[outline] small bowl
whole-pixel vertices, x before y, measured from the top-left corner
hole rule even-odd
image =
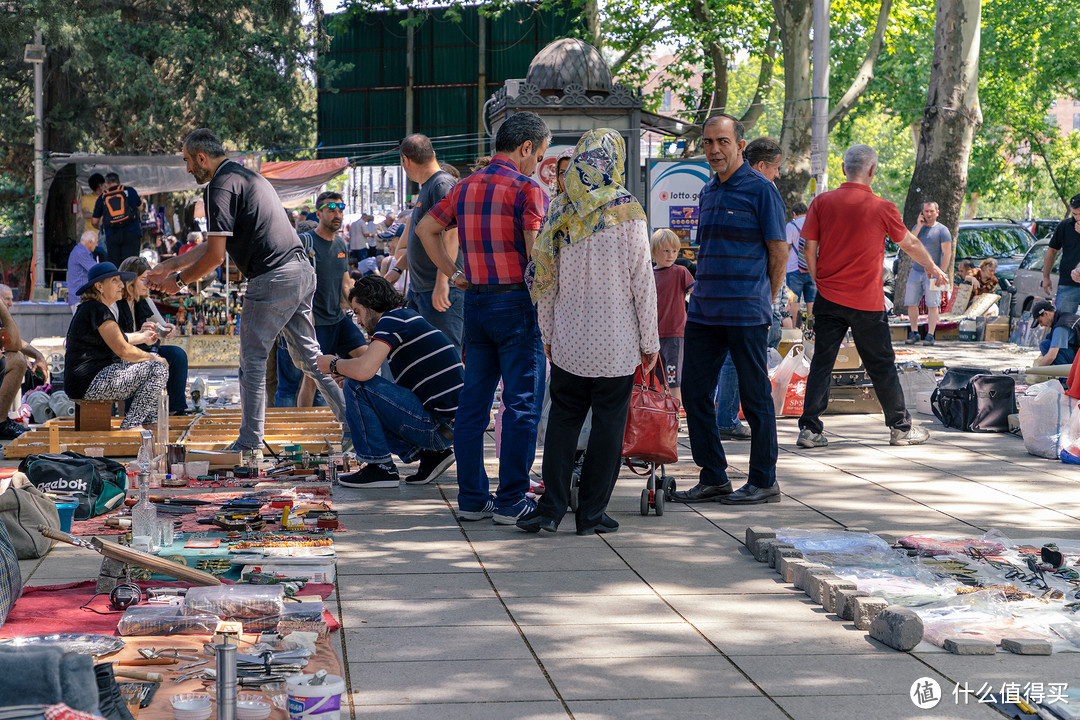
[[[207,720],[211,713],[211,700],[209,695],[205,693],[187,693],[170,696],[170,700],[175,720]]]
[[[238,720],[265,720],[269,715],[271,711],[271,705],[262,695],[245,693],[237,695],[237,707],[236,711]]]

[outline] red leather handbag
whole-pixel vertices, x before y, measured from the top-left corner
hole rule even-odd
[[[677,442],[679,427],[678,409],[679,401],[671,395],[665,378],[659,381],[655,372],[644,374],[640,365],[636,369],[622,448],[622,456],[661,464],[674,463],[678,461]]]

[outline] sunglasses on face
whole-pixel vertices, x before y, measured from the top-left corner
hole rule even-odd
[[[328,209],[345,210],[345,202],[330,202],[324,204],[317,209],[321,210]]]

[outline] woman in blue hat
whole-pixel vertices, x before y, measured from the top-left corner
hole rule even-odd
[[[69,327],[66,342],[65,373],[65,390],[70,398],[94,401],[120,401],[133,398],[120,429],[124,430],[156,423],[159,396],[168,379],[168,364],[161,356],[146,352],[129,343],[108,306],[121,300],[125,283],[135,279],[134,273],[121,273],[111,262],[102,262],[89,269],[86,284],[76,290],[81,301]],[[151,344],[158,339],[152,330],[144,340]]]

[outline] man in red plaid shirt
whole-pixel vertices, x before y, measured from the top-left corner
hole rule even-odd
[[[465,375],[454,426],[454,445],[458,471],[458,517],[466,521],[492,517],[495,523],[513,525],[518,518],[536,507],[526,496],[535,447],[545,372],[542,344],[535,311],[525,281],[525,269],[548,205],[546,194],[531,177],[549,144],[550,132],[543,120],[532,112],[519,112],[507,118],[496,132],[495,153],[488,166],[459,182],[420,222],[415,230],[432,260],[458,288],[465,290],[463,354]],[[501,376],[503,383],[501,402],[503,409],[499,486],[493,497],[483,463],[483,436],[488,424],[495,390]],[[464,271],[458,271],[439,237],[443,230],[456,226],[464,260]]]

